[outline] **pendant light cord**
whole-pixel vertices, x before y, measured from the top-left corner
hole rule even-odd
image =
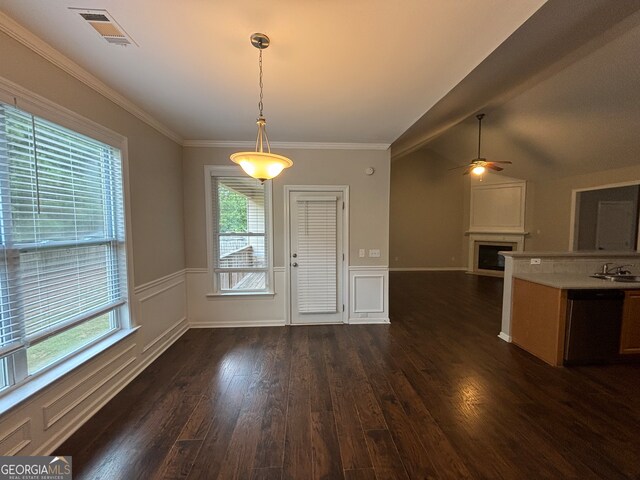
[[[259,79],[260,97],[258,105],[259,109],[259,116],[263,118],[263,70],[262,53],[262,49],[260,49],[259,52]]]
[[[478,131],[479,129],[478,142],[478,153],[477,157],[478,159],[480,158],[481,146],[481,129],[483,114],[479,114],[481,115],[478,115],[479,126]]]

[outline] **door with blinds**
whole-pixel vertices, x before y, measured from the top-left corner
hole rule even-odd
[[[343,191],[315,191],[313,192],[291,192],[289,200],[290,224],[290,278],[291,320],[292,324],[339,323],[343,322]]]

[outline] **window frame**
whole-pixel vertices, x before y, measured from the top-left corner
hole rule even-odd
[[[218,226],[214,224],[214,219],[212,203],[214,194],[211,183],[211,177],[247,177],[246,173],[238,166],[204,165],[204,172],[206,217],[207,267],[209,282],[209,290],[208,297],[226,297],[241,296],[245,297],[258,296],[271,296],[275,295],[274,284],[273,253],[273,214],[272,201],[273,195],[272,180],[264,181],[265,193],[265,233],[264,237],[266,242],[267,268],[258,269],[266,273],[266,285],[264,290],[241,290],[237,291],[221,290],[219,285],[214,247],[215,236]]]
[[[124,136],[26,89],[0,76],[0,102],[13,106],[21,110],[79,134],[86,136],[120,150],[122,184],[124,237],[123,260],[126,277],[126,293],[123,304],[113,308],[112,312],[117,318],[117,327],[34,372],[29,375],[27,361],[27,348],[23,347],[5,358],[6,371],[4,373],[10,384],[0,391],[0,397],[4,397],[10,392],[14,392],[11,396],[25,397],[57,380],[72,370],[108,348],[116,342],[121,340],[137,329],[132,308],[134,290],[133,281],[132,248],[128,151],[128,140]],[[97,317],[93,315],[73,326],[80,325]],[[74,327],[69,327],[56,333],[62,333]]]

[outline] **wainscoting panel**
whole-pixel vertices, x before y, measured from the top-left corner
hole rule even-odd
[[[351,266],[349,268],[350,296],[349,323],[353,324],[372,323],[389,323],[388,291],[389,291],[388,285],[389,277],[387,267],[376,267]]]
[[[187,329],[186,311],[185,270],[175,273],[135,288],[131,307],[136,325],[138,329],[77,368],[17,405],[0,417],[0,455],[44,455],[52,452],[181,336]]]
[[[30,431],[31,425],[31,420],[27,418],[16,425],[0,432],[0,452],[7,452],[2,455],[14,456],[17,455],[26,447],[31,443],[31,435]]]
[[[207,269],[187,269],[187,305],[190,328],[210,328],[260,326],[280,326],[285,325],[285,297],[284,292],[285,276],[284,267],[275,267],[274,272],[274,294],[262,296],[242,295],[225,297],[219,296],[209,296],[211,285]]]

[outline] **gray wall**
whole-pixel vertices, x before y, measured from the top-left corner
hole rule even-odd
[[[389,176],[390,160],[388,151],[338,150],[306,150],[288,149],[280,152],[294,160],[294,166],[286,170],[273,180],[274,266],[284,266],[284,185],[350,185],[350,265],[388,265],[389,253]],[[183,167],[184,175],[184,191],[186,264],[188,268],[207,268],[206,248],[204,174],[204,165],[233,165],[228,156],[239,149],[221,148],[187,147],[184,151]],[[360,248],[381,250],[380,258],[358,258],[358,252]],[[364,172],[367,167],[374,167],[375,175],[368,176]]]
[[[640,181],[640,165],[632,167],[605,170],[598,172],[542,181],[531,182],[528,186],[527,195],[527,201],[531,203],[531,216],[527,219],[528,229],[531,234],[527,241],[527,250],[536,251],[567,251],[569,248],[572,190],[635,181]]]
[[[390,267],[395,268],[414,268],[463,267],[466,263],[466,238],[462,233],[468,229],[469,182],[467,176],[463,176],[461,170],[449,171],[450,164],[431,151],[421,150],[392,163],[391,173],[390,236]]]
[[[95,91],[5,34],[0,32],[0,76],[16,83],[23,87],[127,137],[131,194],[130,198],[133,247],[134,284],[139,285],[183,269],[185,265],[184,256],[181,146],[177,144]]]

